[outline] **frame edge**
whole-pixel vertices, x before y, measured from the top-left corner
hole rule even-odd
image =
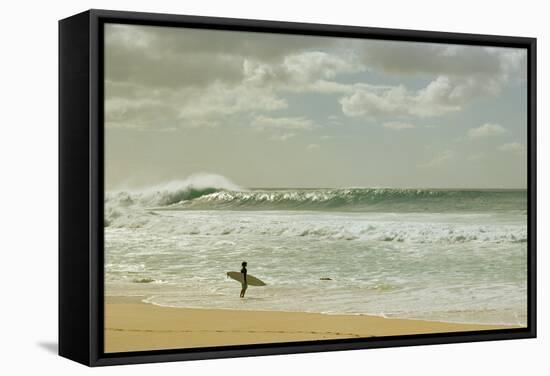
[[[88,202],[89,188],[89,113],[89,82],[90,33],[89,24],[90,12],[86,11],[59,21],[58,25],[59,51],[58,60],[59,77],[58,82],[59,126],[59,213],[58,284],[59,302],[58,327],[59,355],[85,365],[90,365],[90,309],[93,304],[90,300],[90,281],[89,258],[92,251],[90,247],[88,229],[90,220],[88,207],[83,207],[82,202]]]

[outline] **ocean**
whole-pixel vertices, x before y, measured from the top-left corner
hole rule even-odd
[[[142,296],[147,303],[173,307],[316,312],[331,314],[362,314],[452,322],[527,325],[527,192],[522,190],[349,188],[287,189],[243,189],[220,179],[212,184],[185,181],[147,189],[105,192],[105,293],[114,296]],[[240,284],[226,277],[227,271],[239,271],[242,260],[248,262],[248,272],[266,282],[266,287],[249,287],[245,299],[239,299]]]

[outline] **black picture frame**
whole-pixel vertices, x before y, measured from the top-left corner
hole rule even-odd
[[[528,338],[536,338],[536,39],[534,38],[343,26],[287,22],[98,10],[90,10],[59,21],[59,355],[89,366],[251,356],[436,344]],[[116,23],[262,32],[407,41],[523,48],[527,50],[528,60],[527,146],[528,180],[528,266],[527,286],[528,324],[526,328],[468,332],[408,335],[376,338],[332,340],[183,349],[114,353],[103,353],[103,291],[103,170],[103,24]]]

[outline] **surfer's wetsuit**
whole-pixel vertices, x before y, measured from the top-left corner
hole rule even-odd
[[[241,270],[241,274],[243,274],[243,278],[241,294],[240,296],[243,297],[248,286],[247,281],[247,270],[245,266],[243,266]]]

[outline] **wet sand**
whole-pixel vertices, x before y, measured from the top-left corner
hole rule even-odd
[[[367,337],[483,330],[511,328],[506,326],[490,325],[461,324],[403,319],[391,319],[374,316],[360,315],[330,315],[315,313],[210,309],[195,309],[162,307],[140,302],[139,298],[107,297],[105,303],[105,352],[119,352],[233,345],[284,342]]]

